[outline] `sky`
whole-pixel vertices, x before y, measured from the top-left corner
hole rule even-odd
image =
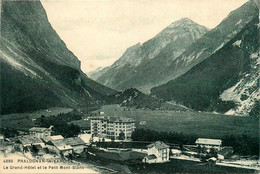
[[[99,67],[106,67],[117,61],[127,48],[138,43],[143,43],[150,39],[173,22],[182,18],[187,17],[200,24],[205,26],[210,29],[215,27],[232,11],[244,4],[248,0],[42,0],[43,7],[45,8],[49,21],[54,29],[72,52],[76,55],[81,62],[81,69],[86,73],[94,70]]]

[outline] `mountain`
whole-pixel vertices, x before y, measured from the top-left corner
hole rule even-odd
[[[190,109],[181,105],[174,104],[172,103],[168,103],[162,100],[161,100],[149,95],[147,95],[138,90],[134,88],[130,88],[123,91],[121,91],[111,95],[106,98],[106,102],[110,104],[118,104],[126,109],[129,107],[133,107],[139,109],[147,109],[154,110],[158,109],[165,110],[186,111],[189,111]]]
[[[251,21],[259,11],[256,4],[255,0],[250,0],[239,8],[233,11],[217,26],[213,29],[208,32],[195,42],[188,47],[186,51],[173,61],[171,65],[164,69],[164,71],[160,73],[165,77],[171,80],[175,79],[189,70],[194,66],[206,59],[212,55],[220,49],[227,43],[239,32],[244,28],[247,23]]]
[[[1,78],[1,109],[0,113],[5,114],[15,112],[24,112],[56,106],[69,107],[74,107],[80,105],[88,105],[93,104],[107,95],[111,95],[114,91],[88,78],[80,69],[80,62],[71,51],[69,51],[65,44],[53,29],[48,21],[47,16],[44,9],[39,1],[3,1],[1,8],[1,44],[0,48]]]
[[[260,78],[260,55],[259,44],[258,47],[255,52],[251,52],[250,55],[250,68],[248,72],[243,74],[242,76],[237,83],[233,86],[225,90],[220,96],[220,98],[224,101],[232,101],[236,103],[236,107],[232,109],[231,109],[225,114],[232,115],[242,115],[259,116],[260,114],[260,90],[259,86]],[[239,40],[235,42],[234,41],[233,46],[239,46],[243,43],[241,42],[243,41]],[[258,23],[258,33],[259,31],[260,26]],[[260,37],[259,33],[258,35],[258,39]]]
[[[205,34],[201,39],[196,42],[182,55],[178,59],[186,58],[184,57],[192,52],[195,56],[194,58],[200,59],[195,66],[194,66],[182,75],[175,79],[170,81],[167,83],[151,89],[151,94],[156,96],[156,97],[168,100],[174,100],[196,110],[202,110],[222,112],[229,114],[247,115],[254,108],[259,108],[259,41],[259,8],[254,0],[250,0],[238,9],[230,13],[226,19],[214,29]],[[205,54],[203,57],[197,56],[199,51],[201,55]],[[202,41],[207,41],[204,46],[203,46]]]
[[[112,65],[104,70],[91,74],[90,78],[91,77],[95,79],[102,84],[115,89],[119,90],[123,90],[129,88],[137,88],[143,91],[147,92],[152,87],[167,81],[159,75],[161,71],[167,67],[180,55],[185,51],[188,46],[198,39],[209,30],[187,18],[185,18],[171,24],[159,33],[153,38],[142,44],[139,43],[127,49],[123,55]]]
[[[88,73],[87,74],[90,78],[94,79],[98,79],[108,68],[109,67],[99,67],[95,69],[96,70],[91,71]]]

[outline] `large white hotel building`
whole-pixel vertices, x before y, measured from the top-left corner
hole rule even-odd
[[[124,117],[118,118],[112,118],[101,116],[99,117],[92,117],[90,118],[91,122],[91,132],[92,136],[100,137],[102,138],[119,139],[120,134],[124,133],[124,139],[130,139],[133,131],[135,130],[135,122],[133,119],[129,118],[122,118]]]

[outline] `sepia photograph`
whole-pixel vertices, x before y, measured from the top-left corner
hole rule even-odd
[[[76,0],[0,0],[0,163],[0,174],[43,174],[47,173],[88,174],[130,174],[219,173],[260,173],[260,51],[260,0]]]

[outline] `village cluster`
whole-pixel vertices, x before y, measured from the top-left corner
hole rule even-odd
[[[132,142],[131,136],[136,127],[135,128],[136,121],[130,118],[113,118],[102,116],[98,116],[96,117],[90,117],[90,125],[91,129],[89,133],[82,133],[75,137],[64,138],[62,135],[53,135],[52,126],[48,128],[40,127],[34,127],[30,128],[27,135],[22,135],[12,138],[5,138],[2,134],[0,137],[0,149],[2,154],[13,153],[17,151],[21,152],[27,159],[46,159],[50,158],[63,159],[71,159],[88,155],[95,156],[111,160],[120,160],[125,161],[130,159],[138,160],[143,163],[161,163],[168,162],[172,159],[196,160],[200,161],[203,157],[207,157],[206,161],[210,164],[214,165],[218,162],[222,162],[233,153],[233,147],[222,147],[222,141],[219,139],[214,139],[198,138],[194,144],[195,145],[185,145],[182,149],[170,144],[167,144],[161,141],[152,142],[144,148],[113,148],[98,147],[96,144],[102,142],[113,142],[117,143],[128,142]],[[90,146],[92,150],[88,150]],[[96,150],[93,151],[93,146]],[[116,153],[119,156],[115,156]],[[121,155],[122,153],[126,155]]]

